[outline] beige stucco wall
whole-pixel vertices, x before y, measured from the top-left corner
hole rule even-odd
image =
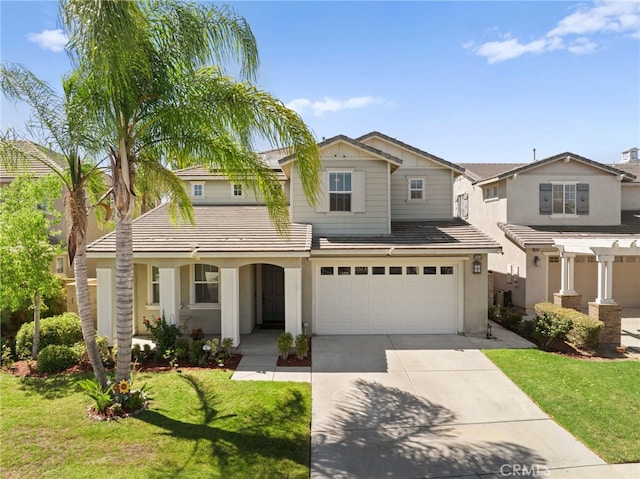
[[[363,234],[387,234],[389,230],[389,167],[387,162],[367,152],[362,151],[344,143],[337,143],[324,148],[321,153],[322,168],[324,172],[329,169],[337,170],[365,172],[365,211],[360,213],[340,212],[319,212],[307,202],[302,189],[299,176],[296,168],[291,168],[291,216],[293,222],[313,224],[314,234],[328,235]]]
[[[640,210],[640,182],[624,184],[622,184],[621,195],[621,206],[622,210]]]
[[[482,254],[482,274],[473,274],[473,254],[470,260],[463,262],[464,272],[464,334],[474,336],[485,336],[487,331],[487,320],[488,316],[487,293],[488,284],[487,277],[487,254]]]
[[[620,182],[617,176],[576,161],[563,162],[563,160],[539,167],[524,174],[507,179],[507,188],[508,200],[506,222],[515,224],[538,225],[610,225],[620,224],[621,199]],[[579,215],[574,218],[561,218],[539,213],[539,184],[554,181],[572,181],[589,184],[589,215]]]

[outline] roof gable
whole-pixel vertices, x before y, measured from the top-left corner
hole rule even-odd
[[[544,166],[559,162],[567,163],[569,165],[573,162],[577,162],[600,170],[607,174],[618,175],[629,180],[635,179],[635,175],[629,173],[619,169],[595,161],[570,152],[565,152],[535,162],[517,165],[518,164],[510,164],[513,167],[504,171],[496,173],[492,176],[488,176],[474,181],[479,184],[484,184],[496,181],[519,174],[528,172]],[[509,164],[504,164],[505,166],[509,166]]]
[[[377,131],[373,131],[357,138],[356,141],[365,142],[373,139],[377,139],[394,146],[407,151],[436,163],[452,170],[457,173],[463,174],[465,169],[456,164],[447,161],[430,153],[417,148],[391,137]]]

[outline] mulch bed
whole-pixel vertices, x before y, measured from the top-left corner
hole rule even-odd
[[[312,363],[312,340],[313,339],[309,338],[309,349],[308,353],[306,357],[302,359],[297,358],[296,354],[289,354],[287,358],[284,359],[278,355],[277,366],[292,367],[311,367]]]
[[[211,369],[235,371],[242,357],[242,354],[232,354],[225,362],[223,366],[219,366],[216,362],[211,362],[204,366],[194,366],[185,361],[184,366],[179,364],[177,370],[181,371],[200,370]],[[19,377],[40,377],[44,378],[53,375],[40,373],[36,370],[36,362],[24,360],[14,362],[11,368],[5,371]],[[166,361],[154,361],[150,360],[142,363],[133,363],[134,372],[165,372],[177,369],[168,365]],[[75,365],[59,374],[68,374],[89,373],[93,372],[91,364],[87,361],[83,361],[81,364]],[[114,368],[105,368],[110,372]]]

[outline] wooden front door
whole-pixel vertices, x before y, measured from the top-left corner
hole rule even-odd
[[[285,319],[284,310],[284,270],[282,267],[266,264],[262,264],[262,318],[263,324],[267,325],[284,324]]]

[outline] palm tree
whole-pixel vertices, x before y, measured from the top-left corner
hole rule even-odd
[[[90,306],[86,261],[86,230],[88,211],[87,194],[102,194],[105,188],[101,173],[94,164],[83,159],[81,146],[87,142],[90,125],[84,115],[85,108],[76,101],[76,85],[74,75],[63,80],[65,96],[61,97],[48,85],[40,80],[22,66],[15,64],[7,63],[0,66],[0,83],[4,94],[17,101],[22,101],[30,106],[35,117],[31,126],[34,132],[42,135],[43,142],[58,150],[60,163],[40,151],[29,142],[13,141],[12,131],[7,131],[0,139],[0,156],[6,167],[14,169],[25,163],[36,162],[42,163],[62,180],[64,191],[65,217],[68,224],[67,248],[70,262],[74,267],[78,310],[85,344],[96,378],[103,387],[107,387],[107,378],[96,341],[96,332]]]
[[[256,138],[265,138],[275,147],[289,148],[298,158],[297,164],[306,196],[315,204],[319,183],[319,159],[316,141],[299,116],[271,95],[259,90],[251,82],[259,66],[256,41],[246,21],[229,8],[200,4],[186,4],[173,0],[155,0],[143,1],[68,0],[63,3],[63,23],[70,38],[69,51],[93,103],[89,110],[103,129],[103,141],[110,160],[116,220],[116,273],[118,358],[116,380],[129,379],[133,304],[132,220],[136,195],[135,177],[153,175],[154,184],[162,184],[170,197],[170,206],[174,219],[179,212],[184,219],[193,220],[192,208],[182,184],[167,165],[172,164],[182,167],[197,164],[220,170],[233,181],[243,184],[262,195],[276,227],[286,235],[289,215],[285,196],[274,174],[253,152]],[[227,75],[224,68],[230,59],[239,65],[241,82]]]

